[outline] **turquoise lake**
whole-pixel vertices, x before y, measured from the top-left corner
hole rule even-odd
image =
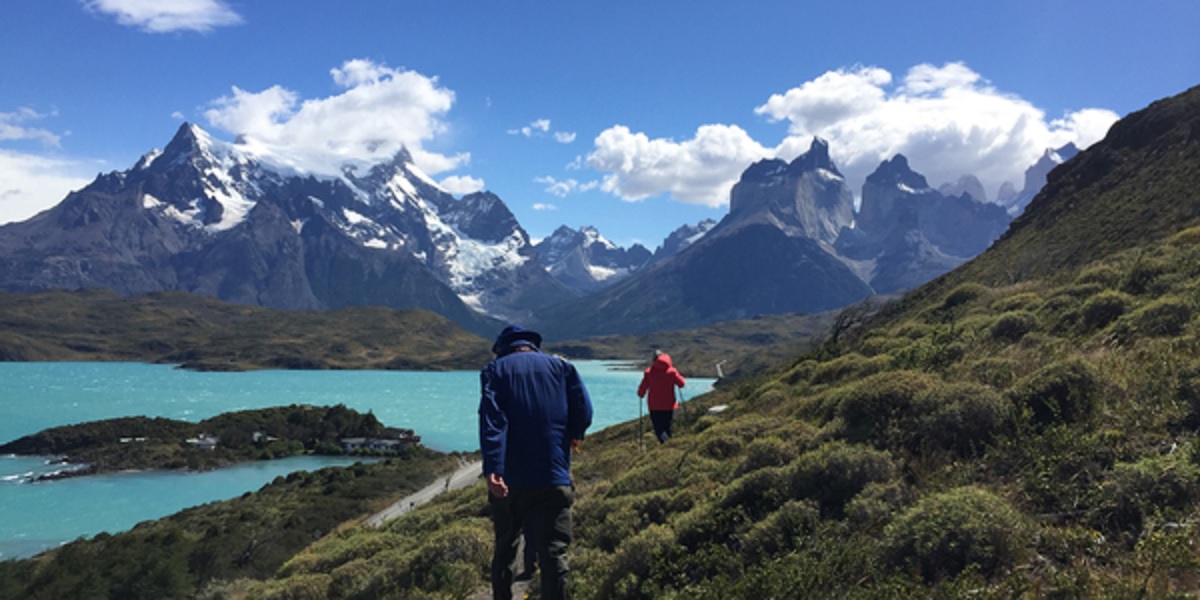
[[[414,429],[428,448],[445,451],[477,451],[478,372],[316,371],[259,371],[243,373],[197,373],[168,366],[137,363],[0,363],[0,444],[54,426],[135,415],[197,421],[225,412],[292,404],[332,405],[340,403],[361,412],[371,411],[386,425]],[[127,530],[139,522],[162,517],[189,507],[238,496],[291,472],[353,463],[344,458],[306,457],[252,463],[205,473],[145,472],[91,476],[28,484],[30,474],[55,470],[44,457],[0,457],[0,560],[23,557],[83,536]],[[593,430],[639,417],[639,404],[635,392],[642,373],[611,362],[581,361],[576,363],[591,395],[595,411]],[[690,398],[711,389],[712,379],[689,378],[683,396]]]

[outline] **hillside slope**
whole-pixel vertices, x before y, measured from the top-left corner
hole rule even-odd
[[[635,421],[590,434],[574,463],[578,494],[571,588],[575,598],[1185,597],[1200,588],[1200,275],[1200,227],[1190,215],[1200,206],[1200,174],[1197,170],[1199,87],[1130,116],[1106,140],[1055,170],[1050,188],[1033,202],[1024,224],[968,265],[907,296],[858,329],[854,315],[838,320],[838,336],[773,373],[694,399],[679,417],[676,437],[658,446]],[[295,555],[266,580],[210,581],[201,596],[230,598],[467,597],[486,586],[491,535],[482,485],[446,495],[377,529],[349,525]],[[1137,209],[1120,219],[1095,213],[1123,199],[1138,199]],[[1090,170],[1108,156],[1103,172]]]
[[[1198,163],[1200,88],[1131,115],[1102,143],[1056,170],[1048,190],[1035,200],[1021,226],[970,265],[908,296],[854,335],[797,358],[780,372],[697,400],[681,418],[681,434],[663,446],[637,439],[638,424],[628,423],[590,436],[575,466],[579,492],[572,589],[581,598],[878,597],[972,596],[1159,597],[1196,590],[1200,479],[1200,227],[1191,226],[1200,200]],[[480,488],[449,496],[435,506],[389,524],[384,532],[349,531],[300,554],[250,596],[277,599],[308,592],[333,595],[371,589],[398,597],[484,586],[488,552],[464,551],[490,536]],[[388,564],[362,551],[380,543],[411,559]],[[342,575],[352,571],[381,587],[357,587]],[[438,564],[441,577],[421,576],[420,564]],[[1110,211],[1123,202],[1137,207],[1119,216]],[[703,414],[704,406],[726,404],[724,412]]]

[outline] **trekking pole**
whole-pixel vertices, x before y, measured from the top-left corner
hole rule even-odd
[[[640,451],[644,452],[643,418],[642,402],[642,398],[638,396],[637,400],[639,408],[639,416],[638,420],[639,424],[638,435],[638,439]]]

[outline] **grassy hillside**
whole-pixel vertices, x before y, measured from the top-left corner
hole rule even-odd
[[[1200,87],[1127,118],[1105,140],[1060,168],[1011,233],[975,261],[892,304],[861,325],[767,373],[695,399],[679,417],[678,436],[660,447],[639,423],[626,423],[589,435],[575,461],[578,496],[571,587],[575,598],[827,598],[970,597],[1155,598],[1194,597],[1200,586],[1200,228],[1194,217],[1200,206],[1200,92]],[[268,578],[248,573],[205,588],[205,598],[468,598],[485,588],[492,537],[482,485],[444,496],[377,529],[347,524],[290,557]]]
[[[1181,597],[1200,589],[1200,442],[1200,231],[1192,215],[1200,205],[1196,154],[1200,141],[1200,88],[1131,116],[1108,139],[1059,170],[1018,227],[975,262],[888,307],[866,327],[792,360],[784,369],[698,399],[681,419],[681,434],[663,446],[637,439],[638,424],[625,423],[589,437],[574,467],[579,487],[572,588],[578,598],[1014,597]],[[286,563],[273,580],[251,587],[245,597],[463,597],[485,585],[490,535],[481,488],[461,491],[375,531],[351,528],[318,542]],[[1114,160],[1097,179],[1093,160]],[[727,404],[725,412],[703,414],[704,405]],[[1108,214],[1132,202],[1138,207],[1123,216]]]
[[[53,291],[34,293],[0,293],[0,360],[25,361],[118,360],[175,363],[201,370],[290,369],[474,369],[490,360],[489,343],[429,311],[366,307],[319,311],[288,311],[225,303],[212,298],[170,291],[126,298],[105,290]]]

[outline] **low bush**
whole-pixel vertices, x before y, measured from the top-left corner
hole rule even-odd
[[[890,481],[896,476],[897,468],[888,453],[856,445],[835,442],[801,455],[788,469],[789,481],[789,495],[794,498],[806,498],[816,500],[823,515],[841,518],[845,505],[870,483],[882,483]]]
[[[1043,303],[1042,298],[1035,292],[1022,292],[1000,298],[992,302],[990,307],[992,311],[1001,313],[1018,310],[1035,311],[1041,307]]]
[[[843,435],[850,441],[883,444],[887,443],[887,429],[898,417],[906,412],[916,396],[938,385],[938,379],[932,375],[915,371],[892,371],[871,376],[839,391],[837,395],[836,414],[844,423]]]
[[[745,450],[745,456],[735,472],[739,475],[769,467],[782,467],[794,460],[798,454],[797,449],[797,444],[785,442],[777,437],[769,437],[755,440],[748,444]]]
[[[1050,365],[1019,381],[1010,391],[1010,395],[1019,409],[1026,412],[1035,425],[1043,426],[1058,423],[1073,423],[1087,421],[1096,413],[1101,385],[1099,376],[1090,364],[1080,359],[1068,359]]]
[[[884,541],[888,561],[894,566],[919,573],[928,583],[954,577],[969,569],[976,569],[985,577],[994,577],[1018,564],[1027,553],[1027,546],[1032,538],[1030,525],[1008,502],[988,491],[975,487],[963,487],[922,499],[885,528]]]
[[[949,310],[966,304],[984,296],[990,291],[987,287],[977,283],[972,282],[959,285],[948,293],[941,305],[942,310]]]
[[[1083,325],[1090,330],[1102,329],[1127,312],[1132,304],[1132,300],[1127,294],[1109,289],[1090,298],[1084,303],[1081,313]]]
[[[1184,301],[1176,297],[1164,297],[1155,300],[1131,314],[1129,318],[1135,330],[1142,335],[1158,337],[1167,337],[1181,335],[1190,321],[1193,313],[1191,306]]]
[[[741,538],[743,561],[753,564],[771,556],[796,550],[803,546],[802,540],[815,532],[820,516],[819,509],[814,501],[806,500],[802,501],[790,500],[765,519],[751,527]]]
[[[931,448],[952,451],[962,456],[978,455],[1010,422],[1012,414],[1012,404],[994,389],[984,385],[969,383],[952,383],[933,388],[915,400],[913,409],[914,415],[911,428],[906,432],[910,449]]]
[[[1005,313],[999,316],[990,328],[989,333],[992,339],[1010,343],[1018,341],[1026,334],[1038,328],[1038,319],[1034,314],[1025,310],[1017,310]]]
[[[1171,455],[1146,458],[1134,463],[1120,463],[1114,466],[1110,478],[1101,488],[1101,498],[1094,520],[1097,527],[1112,534],[1124,534],[1133,539],[1140,535],[1147,519],[1155,515],[1194,508],[1200,485],[1200,466],[1190,461],[1186,453],[1179,452]]]

